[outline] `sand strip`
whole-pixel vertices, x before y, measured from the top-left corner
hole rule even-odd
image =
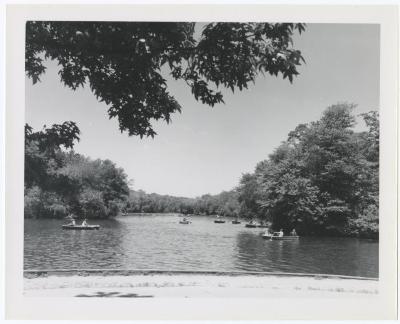
[[[283,297],[305,297],[312,298],[329,297],[341,297],[372,298],[378,295],[378,281],[369,279],[311,276],[259,275],[193,274],[185,273],[179,274],[157,273],[153,274],[111,275],[80,275],[76,274],[62,275],[47,274],[40,276],[35,276],[31,274],[24,277],[24,294],[28,297],[139,297],[147,298],[154,297],[168,297],[185,298],[198,297],[202,298],[207,297],[239,298],[248,297],[254,298]]]

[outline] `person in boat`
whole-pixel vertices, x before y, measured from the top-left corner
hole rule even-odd
[[[76,224],[74,216],[76,216],[72,213],[69,213],[67,217],[65,218],[71,221],[66,225],[74,226],[76,225]]]
[[[187,222],[187,220],[185,216],[183,219],[183,222]]]
[[[281,237],[283,237],[284,236],[283,229],[280,229],[278,236]]]
[[[291,236],[297,236],[297,233],[295,229],[294,228],[291,232]]]
[[[269,228],[266,228],[264,235],[267,236],[271,235],[270,234]]]
[[[81,227],[82,226],[88,226],[86,218],[83,220]]]

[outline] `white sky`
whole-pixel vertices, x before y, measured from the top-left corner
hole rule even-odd
[[[301,50],[306,62],[299,70],[300,74],[292,84],[280,77],[262,76],[247,90],[236,92],[224,91],[225,104],[217,105],[212,108],[195,101],[188,87],[182,82],[169,81],[169,88],[183,108],[182,113],[173,115],[171,124],[160,122],[154,124],[158,134],[154,139],[148,138],[130,137],[125,133],[120,133],[117,120],[108,118],[106,104],[98,102],[87,86],[74,91],[62,85],[57,74],[58,68],[55,62],[47,62],[47,73],[41,78],[42,82],[35,85],[26,77],[26,121],[37,130],[44,126],[69,120],[76,121],[81,131],[81,140],[75,147],[75,151],[94,158],[110,159],[125,170],[129,178],[133,180],[133,188],[157,193],[193,197],[208,193],[214,194],[231,189],[237,185],[242,173],[254,171],[255,164],[266,158],[280,142],[287,138],[287,134],[299,124],[319,119],[323,110],[330,105],[345,101],[358,104],[356,114],[379,109],[379,25],[335,24],[309,24],[304,34],[295,37],[294,47]]]

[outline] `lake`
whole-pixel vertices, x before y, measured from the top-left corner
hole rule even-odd
[[[378,255],[379,245],[377,241],[362,240],[354,238],[319,238],[305,237],[295,241],[270,241],[262,239],[263,229],[244,228],[244,223],[234,226],[229,218],[225,224],[215,224],[212,217],[196,216],[190,218],[192,223],[188,225],[178,224],[179,216],[174,214],[149,214],[122,216],[108,220],[90,220],[88,224],[101,224],[101,230],[87,231],[62,230],[61,225],[66,221],[49,219],[26,219],[24,235],[24,269],[146,269],[169,270],[263,271],[296,272],[374,277],[378,277]]]

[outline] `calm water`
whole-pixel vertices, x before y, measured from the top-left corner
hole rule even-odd
[[[214,224],[212,218],[200,216],[192,217],[192,225],[179,225],[177,215],[154,214],[150,215],[121,217],[111,220],[102,220],[89,222],[102,225],[99,231],[66,231],[61,229],[62,220],[25,220],[24,269],[65,269],[88,268],[187,270],[250,271],[276,271],[333,274],[373,277],[378,277],[378,242],[348,238],[302,238],[298,241],[268,241],[261,238],[262,229],[245,229],[244,224],[234,225],[229,222],[222,224]]]

